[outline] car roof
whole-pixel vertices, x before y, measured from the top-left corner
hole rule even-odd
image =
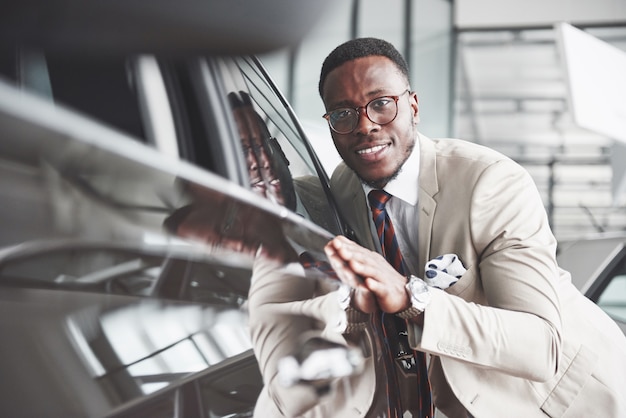
[[[49,50],[53,49],[97,54],[110,53],[151,52],[169,53],[256,54],[297,44],[316,23],[330,1],[290,0],[230,0],[226,1],[186,0],[154,0],[147,2],[140,0],[95,0],[86,2],[81,0],[12,0],[3,5],[3,12],[0,16],[0,44],[24,43]]]

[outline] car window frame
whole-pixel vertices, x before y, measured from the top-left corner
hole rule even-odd
[[[289,130],[294,134],[295,138],[284,135],[295,149],[299,150],[303,148],[311,162],[313,166],[313,174],[316,175],[324,192],[330,213],[337,230],[354,240],[356,235],[346,220],[342,218],[333,195],[330,189],[330,180],[316,152],[310,142],[306,133],[295,112],[287,99],[276,84],[258,56],[252,55],[238,57],[245,61],[253,69],[258,72],[258,76],[266,82],[271,92],[275,95],[285,114],[280,116],[290,125]],[[237,66],[242,72],[247,84],[251,80],[248,75],[237,62]],[[294,139],[297,139],[297,144],[292,143]]]

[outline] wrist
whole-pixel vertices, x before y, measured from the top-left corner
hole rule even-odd
[[[409,306],[405,309],[395,314],[397,316],[406,320],[415,318],[421,316],[430,302],[430,290],[427,284],[421,279],[412,275],[408,277],[408,283],[404,286],[409,297]]]

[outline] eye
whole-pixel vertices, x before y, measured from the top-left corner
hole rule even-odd
[[[353,110],[348,108],[341,108],[343,109],[338,109],[334,111],[330,115],[333,121],[338,122],[348,119],[352,116]]]
[[[389,108],[394,102],[393,98],[387,97],[383,97],[375,99],[368,105],[369,109],[376,112],[382,112]]]

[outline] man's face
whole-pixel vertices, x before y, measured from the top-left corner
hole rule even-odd
[[[366,183],[374,187],[381,188],[389,181],[395,177],[413,149],[416,138],[416,125],[418,121],[418,104],[416,94],[411,92],[403,94],[409,87],[406,78],[389,58],[379,56],[369,56],[347,62],[328,73],[323,89],[323,99],[327,112],[342,107],[355,107],[364,106],[373,99],[383,96],[401,96],[397,102],[398,112],[396,117],[390,124],[378,125],[368,119],[363,108],[359,109],[359,123],[352,132],[347,134],[339,134],[331,130],[335,146],[345,163]]]
[[[243,149],[245,153],[249,173],[250,183],[252,190],[262,196],[272,199],[282,205],[285,205],[285,199],[282,192],[281,183],[273,167],[271,158],[268,154],[264,145],[265,140],[262,129],[260,125],[261,121],[258,115],[252,106],[241,106],[233,109],[233,114],[238,127]]]

